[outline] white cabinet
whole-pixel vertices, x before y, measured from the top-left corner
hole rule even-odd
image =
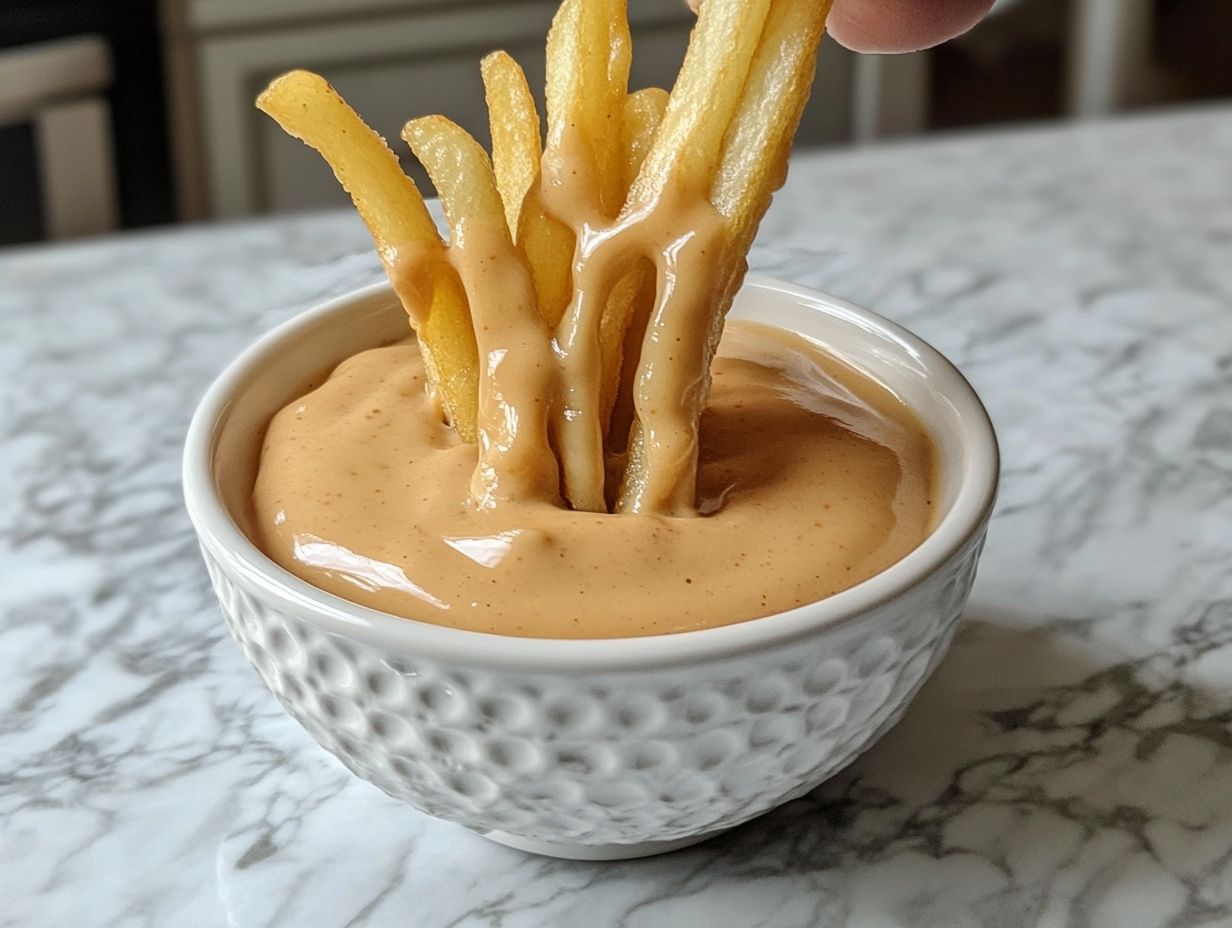
[[[400,154],[407,151],[398,138],[402,124],[411,117],[440,112],[450,116],[487,144],[487,125],[477,61],[488,51],[503,47],[521,62],[533,87],[542,88],[544,39],[557,2],[480,2],[468,0],[352,0],[163,0],[181,214],[186,218],[222,217],[327,207],[344,203],[345,197],[320,159],[281,131],[252,105],[255,95],[273,75],[297,66],[323,73]],[[633,86],[670,86],[681,60],[693,18],[681,0],[629,0],[634,43]],[[801,132],[801,141],[816,143],[848,138],[851,58],[832,44],[822,58],[822,82]],[[426,180],[407,154],[404,161],[426,190]]]

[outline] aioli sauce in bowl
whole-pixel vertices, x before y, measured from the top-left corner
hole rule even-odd
[[[373,608],[420,621],[506,635],[561,638],[610,638],[685,631],[766,616],[830,596],[880,572],[915,548],[932,529],[935,449],[913,412],[882,385],[800,336],[767,325],[730,320],[713,366],[713,385],[701,423],[696,517],[581,512],[540,500],[504,501],[494,509],[477,508],[468,499],[476,452],[441,421],[426,390],[423,363],[414,340],[362,352],[340,364],[325,382],[280,411],[268,426],[253,492],[254,540],[276,563],[321,589]]]

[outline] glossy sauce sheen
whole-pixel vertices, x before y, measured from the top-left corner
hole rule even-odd
[[[933,448],[912,412],[881,386],[798,336],[756,323],[730,322],[713,366],[714,384],[701,422],[697,517],[577,512],[549,502],[508,500],[491,509],[477,508],[467,500],[476,453],[441,422],[426,391],[423,363],[414,340],[360,353],[341,364],[325,383],[277,413],[268,429],[253,491],[255,542],[277,563],[321,589],[375,609],[440,625],[519,636],[601,638],[668,633],[739,622],[822,599],[882,571],[921,543],[932,524]]]

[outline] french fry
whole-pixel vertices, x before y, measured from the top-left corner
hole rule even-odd
[[[830,0],[807,2],[774,0],[747,78],[739,110],[735,113],[725,140],[722,158],[711,190],[710,201],[729,223],[735,250],[743,255],[748,249],[775,190],[781,187],[786,177],[788,154],[813,82],[817,51],[831,4]]]
[[[477,442],[478,432],[477,421],[479,385],[478,351],[465,293],[456,275],[449,268],[441,268],[432,277],[430,285],[432,289],[431,308],[416,330],[421,352],[434,395],[438,398],[445,416],[463,442],[472,443]],[[405,306],[406,301],[401,292],[407,286],[399,282],[400,274],[390,274],[395,290]]]
[[[710,387],[710,367],[730,304],[744,277],[745,256],[772,195],[785,178],[787,154],[808,94],[830,0],[705,0],[674,89],[627,92],[631,53],[625,0],[562,0],[547,40],[546,135],[541,152],[539,116],[520,65],[502,51],[481,62],[493,142],[491,159],[467,132],[440,115],[411,121],[402,134],[437,186],[451,231],[451,246],[442,244],[421,197],[385,144],[319,76],[297,71],[274,82],[257,104],[326,157],[368,224],[388,273],[416,328],[433,388],[462,437],[480,444],[472,496],[482,507],[494,499],[528,497],[563,478],[564,495],[576,510],[606,511],[604,448],[627,449],[627,463],[615,510],[692,513],[695,502],[698,420]],[[660,365],[671,365],[671,377],[653,376]]]
[[[488,156],[472,136],[455,123],[443,116],[434,115],[411,120],[404,127],[402,136],[425,169],[436,187],[446,219],[456,242],[460,237],[459,230],[467,223],[482,224],[488,227],[498,225],[505,229],[507,239],[511,239],[504,221],[504,204],[499,193]],[[481,306],[472,308],[481,312]]]
[[[543,204],[576,229],[616,218],[624,201],[624,144],[622,128],[631,52],[625,0],[564,0],[548,35],[546,92],[548,127],[543,161],[544,185],[554,199]],[[604,367],[599,328],[605,310],[613,301],[595,299],[606,287],[597,281],[591,290],[575,276],[586,258],[579,252],[570,256],[575,272],[571,302],[556,326],[556,340],[563,354],[565,395],[554,435],[568,499],[575,509],[605,511],[603,442],[607,418],[603,400]],[[623,299],[630,302],[636,283]],[[614,357],[618,377],[619,353]],[[588,202],[575,195],[585,192]]]
[[[624,156],[621,130],[631,51],[624,0],[566,0],[555,15],[547,43],[546,97],[548,125],[544,170],[584,171],[584,183],[598,185],[599,211],[613,217],[623,201],[623,170],[616,170]],[[574,231],[564,222],[578,217],[552,217],[538,190],[533,187],[523,206],[516,239],[524,249],[533,274],[541,313],[551,327],[559,325],[574,295],[572,270],[576,245]]]
[[[522,68],[513,58],[503,51],[497,51],[485,57],[480,64],[485,89],[492,143],[492,164],[497,188],[500,193],[511,236],[517,241],[519,234],[519,219],[527,193],[539,176],[541,147],[540,126],[538,112]]]
[[[654,299],[654,269],[650,262],[639,263],[615,285],[601,319],[599,333],[602,363],[601,402],[605,435],[617,435],[615,444],[622,449],[627,438],[629,423],[624,410],[619,418],[613,415],[620,391],[625,355],[630,345],[640,346],[640,338],[627,336],[631,322],[639,316],[643,317],[639,331],[644,330],[645,318]],[[636,91],[625,98],[623,123],[624,181],[626,191],[636,176],[654,138],[665,109],[668,95],[664,89],[651,87]]]
[[[637,351],[629,352],[630,345],[640,349],[640,340],[654,297],[655,276],[653,265],[640,261],[613,289],[600,323],[599,337],[602,362],[601,403],[605,435],[616,448],[623,450],[627,441],[632,414],[631,404],[617,411],[616,407],[624,383],[626,393],[630,391],[635,365],[625,365],[626,352],[636,357]],[[667,90],[651,87],[634,92],[625,98],[622,137],[624,157],[624,186],[625,193],[640,169],[664,114],[668,97]],[[640,320],[640,324],[630,334],[630,325]]]
[[[480,354],[485,360],[485,377],[479,382],[479,460],[472,482],[472,498],[484,509],[502,499],[541,499],[557,502],[558,469],[549,438],[549,398],[555,376],[548,331],[538,311],[530,272],[514,245],[505,218],[503,202],[486,152],[465,130],[443,116],[429,116],[406,123],[402,135],[435,184],[451,231],[451,252],[470,305]],[[509,420],[506,401],[525,415]],[[528,412],[536,408],[542,411],[537,417]]]
[[[317,150],[329,164],[340,182],[350,195],[381,250],[408,242],[441,244],[435,226],[415,185],[403,172],[396,157],[381,137],[366,125],[324,78],[308,71],[296,70],[278,77],[257,98],[257,107],[275,119],[285,131]]]
[[[642,198],[659,196],[673,178],[688,189],[708,189],[710,201],[727,226],[726,257],[716,269],[716,290],[707,319],[695,319],[693,339],[704,338],[699,351],[681,352],[677,362],[695,369],[699,393],[672,406],[670,397],[658,397],[646,422],[640,414],[631,430],[627,468],[616,506],[619,511],[682,511],[692,506],[696,451],[696,413],[690,429],[687,410],[701,411],[710,388],[710,366],[722,332],[724,318],[745,275],[744,257],[773,194],[785,177],[787,155],[810,88],[829,2],[803,3],[798,0],[772,0],[763,18],[756,45],[743,67],[739,88],[732,94],[737,64],[733,62],[725,79],[720,77],[721,65],[710,74],[715,111],[728,113],[722,135],[716,132],[718,121],[687,126],[700,110],[695,100],[677,122],[673,121],[678,91],[682,100],[690,99],[696,85],[685,76],[696,44],[700,49],[706,9],[714,11],[717,23],[728,15],[717,6],[743,0],[707,0],[664,120],[629,197],[635,207]],[[657,449],[646,445],[647,430],[655,431]],[[659,325],[679,325],[678,321],[660,319]]]
[[[624,186],[626,193],[639,172],[661,122],[667,105],[668,93],[661,88],[649,87],[630,94],[625,99],[623,118]]]
[[[647,269],[640,261],[626,273],[613,287],[601,318],[598,332],[601,364],[600,389],[600,424],[603,434],[607,434],[619,384],[628,328],[637,311],[639,297],[646,296],[643,286]],[[648,295],[653,302],[653,291]]]
[[[524,202],[519,219],[518,242],[523,249],[531,270],[540,312],[546,323],[553,328],[559,324],[573,297],[573,283],[572,266],[576,243],[573,231],[547,213],[537,190],[533,187]]]
[[[603,354],[602,402],[606,418],[605,432],[607,447],[614,452],[624,452],[627,448],[634,416],[633,394],[643,338],[656,297],[657,276],[652,262],[643,258],[624,280],[613,289],[612,303],[622,300],[630,300],[628,306],[614,305],[602,318],[600,332]],[[628,290],[635,286],[637,290],[630,295]]]
[[[451,248],[460,254],[472,249],[482,257],[479,262],[464,263],[459,269],[476,329],[508,331],[505,320],[512,318],[537,333],[546,345],[549,331],[538,313],[530,272],[523,255],[515,247],[504,218],[504,207],[488,156],[471,135],[444,116],[435,115],[412,120],[405,125],[402,135],[435,184],[452,234]]]
[[[670,195],[696,196],[708,193],[721,159],[723,138],[733,115],[738,110],[742,91],[770,5],[770,0],[706,0],[701,7],[678,78],[669,96],[663,117],[627,196],[621,217],[632,217],[654,208]],[[653,454],[645,447],[646,424],[639,415],[631,430],[626,471],[617,501],[617,511],[683,511],[692,505],[693,485],[686,472],[697,451],[672,447],[689,443],[688,417],[671,413],[695,405],[693,396],[666,398],[668,405],[657,411],[659,434],[666,434],[669,425],[675,436]],[[706,367],[714,346],[707,346],[695,360],[698,368]],[[704,380],[708,373],[702,368],[697,375]],[[660,324],[673,324],[673,320],[659,320]],[[682,356],[677,363],[690,363]],[[604,379],[613,376],[605,369]],[[696,420],[691,426],[695,438]],[[687,336],[696,342],[697,334]],[[657,462],[664,455],[667,463]]]
[[[421,195],[383,139],[366,124],[321,76],[297,69],[274,80],[258,98],[257,106],[277,121],[284,130],[320,152],[350,196],[371,233],[388,274],[415,327],[430,380],[445,413],[463,440],[475,441],[478,365],[474,335],[465,300],[450,275],[407,273],[398,264],[399,253],[407,253],[430,268],[443,259],[443,245]]]
[[[598,192],[599,208],[609,219],[615,216],[623,202],[623,155],[621,130],[631,57],[631,48],[625,0],[565,0],[554,18],[547,42],[546,98],[548,122],[545,158],[567,158],[571,171],[583,170],[590,187]]]
[[[707,0],[701,6],[682,66],[670,95],[659,129],[629,192],[623,213],[633,213],[655,204],[672,185],[702,196],[708,191],[719,163],[724,135],[738,104],[771,0]]]

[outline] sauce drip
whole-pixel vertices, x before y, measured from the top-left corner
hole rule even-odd
[[[311,584],[364,605],[421,621],[507,635],[600,638],[676,632],[736,622],[819,600],[878,573],[919,545],[931,527],[933,450],[927,434],[911,412],[886,389],[801,337],[755,323],[731,323],[713,365],[713,387],[699,429],[696,518],[572,511],[547,498],[507,498],[494,508],[479,509],[465,501],[475,470],[475,451],[433,414],[422,359],[413,340],[360,353],[342,363],[322,385],[277,413],[268,428],[253,494],[253,540],[275,561]]]
[[[433,273],[454,273],[461,282],[473,318],[478,354],[478,460],[468,496],[475,507],[488,510],[512,499],[566,502],[575,510],[607,512],[612,497],[618,512],[650,512],[682,516],[695,514],[698,424],[710,384],[710,364],[722,330],[723,317],[745,272],[744,258],[726,219],[711,205],[704,192],[673,176],[647,194],[633,193],[616,216],[607,209],[593,154],[576,132],[561,131],[551,139],[523,210],[539,210],[568,230],[576,243],[571,271],[573,296],[560,321],[551,325],[538,309],[531,271],[508,229],[501,210],[493,206],[487,218],[450,216],[451,242],[430,261],[419,248],[395,249],[385,260],[387,271],[412,318],[423,324]],[[634,371],[625,400],[634,412],[623,476],[614,487],[609,477],[612,406],[619,401],[604,384],[617,380],[623,363]],[[617,296],[637,291],[649,264],[653,282],[647,324],[640,338],[626,336],[636,302]]]

